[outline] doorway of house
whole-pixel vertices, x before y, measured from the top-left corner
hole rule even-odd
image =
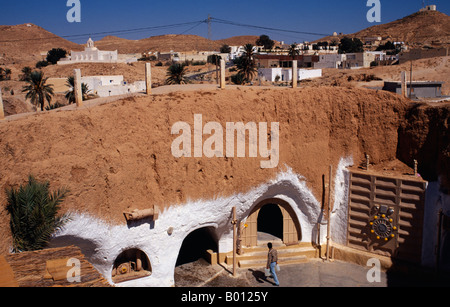
[[[259,211],[257,219],[257,239],[259,245],[264,244],[268,242],[277,242],[282,243],[283,239],[283,216],[281,210],[279,206],[275,204],[267,204],[262,207]]]
[[[184,240],[181,247],[176,264],[176,267],[187,263],[194,262],[205,257],[206,251],[210,249],[217,253],[217,241],[213,237],[213,229],[208,227],[198,229],[190,233]]]
[[[259,245],[266,244],[268,241],[277,242],[288,245],[297,244],[301,239],[301,228],[297,217],[290,205],[283,201],[276,199],[270,199],[260,203],[253,208],[250,214],[245,221],[246,226],[241,233],[241,243],[242,247],[253,247]]]

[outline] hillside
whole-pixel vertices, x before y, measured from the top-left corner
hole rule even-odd
[[[0,64],[9,65],[13,63],[20,64],[29,65],[43,59],[44,55],[52,48],[62,48],[70,52],[71,50],[80,51],[84,49],[84,44],[77,44],[60,37],[40,27],[33,24],[23,24],[21,25],[8,25],[0,26]],[[134,53],[140,53],[152,51],[167,52],[172,50],[181,52],[219,50],[221,46],[225,44],[232,45],[243,45],[247,43],[255,44],[258,36],[239,36],[218,40],[209,41],[209,39],[195,35],[183,35],[169,34],[146,38],[139,40],[130,40],[113,36],[107,36],[94,43],[101,50],[118,50],[121,54]]]
[[[360,38],[378,36],[386,37],[393,41],[403,41],[412,45],[421,46],[439,44],[450,44],[450,16],[437,11],[426,11],[415,13],[406,17],[386,24],[378,25],[365,29],[354,34],[354,36]]]
[[[33,24],[21,24],[23,25],[5,26],[0,26],[0,64],[5,63],[9,64],[13,62],[18,63],[26,63],[32,61],[42,60],[41,53],[46,53],[53,48],[62,48],[68,50],[83,50],[82,46],[62,38],[40,27]]]
[[[231,46],[236,45],[243,45],[249,43],[255,44],[255,43],[259,36],[237,36],[219,40],[210,40],[200,36],[194,35],[181,35],[170,34],[166,35],[154,36],[138,40],[129,40],[113,36],[108,36],[96,42],[95,45],[102,50],[117,50],[121,53],[140,53],[152,51],[166,52],[173,51],[187,52],[192,51],[218,51],[222,45],[226,44]]]
[[[398,20],[384,24],[376,25],[362,30],[356,33],[340,36],[339,39],[345,36],[352,37],[356,37],[362,40],[366,37],[376,37],[380,36],[384,39],[394,41],[402,41],[413,47],[429,46],[436,45],[442,45],[446,46],[450,45],[450,16],[438,11],[425,11],[423,12],[418,12]],[[318,40],[316,41],[332,40],[332,35]]]

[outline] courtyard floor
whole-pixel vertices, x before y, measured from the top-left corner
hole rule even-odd
[[[390,272],[380,272],[379,281],[369,282],[367,276],[371,267],[366,267],[350,263],[339,261],[326,262],[320,259],[310,259],[307,263],[281,266],[278,276],[281,287],[369,287],[428,286],[450,286],[450,275],[437,276],[434,272],[415,268],[405,268]],[[176,287],[274,287],[273,278],[264,278],[264,268],[252,268],[238,269],[236,278],[232,276],[232,267],[220,265],[211,266],[204,259],[177,267],[175,271],[175,279]]]

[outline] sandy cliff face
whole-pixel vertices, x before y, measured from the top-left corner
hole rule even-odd
[[[428,104],[416,104],[409,108],[406,114],[406,119],[399,129],[399,137],[398,158],[410,164],[415,158],[418,162],[418,172],[425,178],[430,181],[434,181],[441,180],[441,189],[448,194],[450,190],[450,129],[449,125],[450,117],[450,105],[446,103],[432,105]]]
[[[323,175],[328,174],[329,164],[336,166],[342,157],[351,157],[358,164],[367,152],[371,157],[371,162],[378,163],[396,159],[398,131],[407,108],[407,101],[391,93],[354,89],[321,87],[300,89],[258,89],[242,87],[237,89],[175,93],[127,99],[105,105],[73,111],[54,111],[0,124],[0,152],[2,161],[0,165],[0,233],[9,234],[9,217],[4,208],[6,204],[4,188],[25,183],[29,174],[34,174],[38,179],[50,181],[52,190],[66,185],[72,192],[63,205],[63,210],[85,212],[111,223],[124,224],[123,211],[129,209],[143,209],[155,204],[164,208],[199,199],[212,199],[246,192],[273,178],[288,167],[303,177],[317,200],[322,200]],[[177,121],[187,122],[194,130],[194,114],[202,114],[203,126],[208,122],[216,122],[225,127],[227,122],[256,122],[279,122],[279,163],[277,168],[265,169],[260,168],[261,157],[250,158],[247,151],[246,158],[188,157],[174,158],[170,147],[177,136],[171,134],[171,128]],[[8,240],[2,240],[1,251],[6,251],[9,244]]]

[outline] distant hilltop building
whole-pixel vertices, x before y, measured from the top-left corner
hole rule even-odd
[[[113,51],[102,51],[94,46],[94,41],[89,37],[84,51],[76,52],[78,51],[71,51],[71,55],[69,57],[62,59],[58,62],[59,65],[79,63],[127,63],[136,62],[138,58],[124,58],[119,55],[117,50]]]
[[[426,6],[420,10],[420,12],[425,11],[437,11],[437,6],[435,5],[428,5]]]

